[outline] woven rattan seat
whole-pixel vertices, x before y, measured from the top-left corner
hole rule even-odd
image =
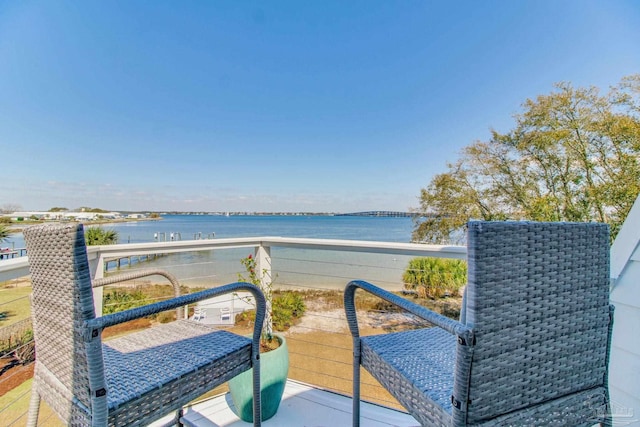
[[[92,288],[134,278],[160,274],[170,279],[176,290],[180,288],[171,273],[155,270],[148,270],[96,280],[92,284],[82,225],[42,225],[27,228],[24,232],[29,259],[33,289],[32,303],[36,358],[28,426],[36,426],[41,398],[45,401],[67,425],[84,426],[144,426],[176,410],[176,417],[170,424],[179,423],[181,408],[194,399],[246,370],[254,368],[254,415],[260,413],[259,342],[265,311],[264,295],[256,286],[245,283],[235,283],[100,317],[95,316]],[[101,335],[103,328],[191,304],[219,295],[240,291],[250,291],[256,300],[256,320],[252,339],[237,335],[195,321],[180,319],[102,342]],[[254,416],[254,425],[260,425],[260,416]]]
[[[607,375],[614,308],[609,305],[609,226],[593,223],[492,222],[473,221],[468,224],[468,283],[461,321],[451,320],[364,281],[350,281],[345,290],[345,309],[354,344],[354,425],[359,425],[360,365],[369,372],[424,426],[510,425],[525,426],[590,426],[598,423],[611,425]],[[355,292],[358,288],[374,294],[432,323],[435,327],[412,331],[360,337],[355,307]]]

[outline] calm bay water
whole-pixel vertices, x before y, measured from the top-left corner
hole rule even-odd
[[[104,226],[118,232],[120,243],[138,243],[159,240],[181,239],[208,238],[215,234],[215,238],[270,236],[401,242],[410,242],[413,225],[411,218],[336,216],[232,216],[166,215],[159,221],[147,221],[117,224]],[[276,284],[295,287],[328,288],[342,289],[348,281],[357,278],[371,280],[390,289],[398,289],[402,287],[401,275],[409,261],[409,257],[362,253],[280,248],[271,248],[272,265],[276,278]],[[246,249],[231,249],[212,252],[199,252],[179,255],[179,262],[174,256],[153,261],[160,267],[170,267],[174,274],[193,285],[220,284],[235,281],[242,270],[239,260],[252,252]],[[184,265],[184,271],[180,271],[180,265]]]
[[[152,242],[157,232],[159,240],[169,240],[172,232],[176,239],[188,240],[197,237],[206,238],[214,233],[217,238],[268,236],[341,239],[398,242],[407,242],[411,241],[412,223],[411,218],[373,217],[339,216],[238,216],[200,215],[167,215],[158,221],[147,221],[104,225],[105,228],[117,231],[120,239],[118,243],[131,243]]]
[[[341,216],[228,216],[202,215],[165,215],[162,220],[106,224],[102,228],[117,231],[120,243],[139,243],[170,240],[172,235],[175,240],[189,240],[197,238],[221,238],[272,236],[396,242],[410,242],[413,225],[411,218]],[[351,252],[279,248],[271,249],[273,271],[277,275],[276,284],[295,287],[328,288],[342,289],[350,279],[365,279],[390,289],[402,288],[401,276],[410,258],[402,256]],[[235,281],[243,270],[239,260],[253,251],[244,248],[213,251],[200,251],[162,257],[144,264],[169,269],[184,283],[194,286],[212,286]],[[22,234],[12,236],[11,240],[16,247],[23,247]]]
[[[319,238],[399,242],[410,242],[413,224],[411,218],[336,216],[250,216],[190,215],[166,215],[159,221],[136,221],[101,225],[103,228],[116,231],[119,236],[119,243],[135,243],[154,242],[156,233],[159,240],[169,240],[172,232],[175,239],[189,240],[198,237],[206,238],[214,235],[219,238],[269,236]],[[20,248],[25,247],[21,232],[11,236],[2,246]]]

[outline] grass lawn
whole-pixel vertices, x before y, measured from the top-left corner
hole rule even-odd
[[[32,380],[28,380],[21,385],[17,387],[0,397],[0,425],[12,425],[21,426],[26,425],[28,408],[30,400]],[[48,406],[45,402],[41,402],[38,426],[49,427],[60,427],[64,425]]]
[[[32,290],[31,286],[17,286],[13,287],[6,287],[0,288],[0,327],[8,326],[19,321],[30,317],[31,311],[29,295],[31,294]]]
[[[23,421],[20,417],[27,412],[29,403],[31,386],[32,380],[28,380],[21,385],[8,392],[1,397],[0,398],[0,408],[5,408],[0,414],[0,419],[3,425],[8,425],[14,421],[20,419],[17,425],[22,425],[26,424],[26,414]]]

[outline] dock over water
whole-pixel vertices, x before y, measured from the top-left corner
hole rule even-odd
[[[7,259],[11,259],[13,258],[25,256],[27,252],[26,248],[19,248],[15,249],[3,248],[4,249],[0,249],[0,260]]]

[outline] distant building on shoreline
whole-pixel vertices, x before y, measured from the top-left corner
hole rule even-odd
[[[56,211],[52,212],[48,211],[24,211],[22,212],[15,212],[8,214],[4,214],[3,216],[8,217],[13,221],[22,221],[28,219],[32,219],[54,221],[92,221],[106,219],[121,219],[128,218],[137,219],[146,218],[146,215],[142,214],[130,214],[125,216],[118,212],[87,212],[65,211]]]

